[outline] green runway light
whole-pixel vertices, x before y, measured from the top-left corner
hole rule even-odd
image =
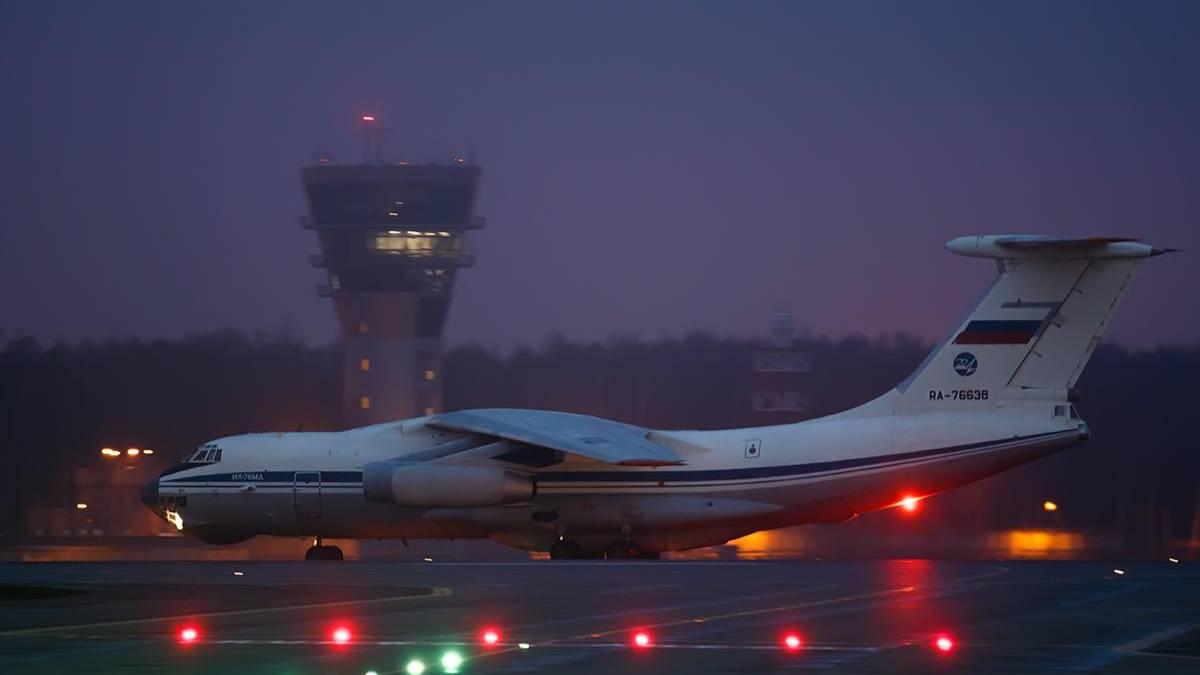
[[[372,671],[368,671],[363,675],[377,675],[379,674],[375,671],[371,670]]]
[[[425,670],[425,666],[423,662],[417,659],[410,660],[405,668],[405,672],[409,675],[422,675]]]
[[[464,659],[457,652],[451,651],[446,651],[441,659],[441,664],[445,673],[458,673]]]

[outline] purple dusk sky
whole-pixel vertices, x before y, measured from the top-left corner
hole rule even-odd
[[[473,147],[485,173],[476,209],[490,227],[470,237],[479,264],[462,273],[445,337],[504,348],[538,342],[554,331],[573,339],[673,335],[696,329],[735,335],[762,334],[770,311],[789,311],[815,334],[904,332],[930,339],[942,336],[994,273],[989,262],[955,257],[941,247],[953,235],[991,232],[1127,235],[1186,250],[1146,265],[1109,334],[1115,342],[1140,347],[1200,339],[1200,2],[775,3],[79,2],[9,4],[0,34],[0,138],[4,220],[0,233],[0,341],[23,333],[47,340],[174,336],[227,327],[271,331],[286,325],[314,345],[337,336],[331,303],[313,292],[321,274],[306,261],[317,241],[295,221],[307,211],[297,170],[321,149],[347,160],[360,158],[357,115],[370,111],[392,130],[392,157],[449,156]]]

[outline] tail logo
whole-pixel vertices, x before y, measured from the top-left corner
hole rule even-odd
[[[975,373],[978,365],[977,360],[974,354],[967,352],[962,352],[957,355],[954,360],[953,365],[955,372],[961,376],[967,377]]]

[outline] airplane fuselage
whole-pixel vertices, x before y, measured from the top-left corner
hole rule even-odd
[[[466,436],[428,429],[423,418],[341,432],[269,433],[227,437],[210,443],[223,451],[216,463],[184,463],[158,480],[158,500],[176,512],[185,530],[218,544],[260,535],[342,538],[492,538],[524,548],[546,550],[564,533],[592,549],[624,536],[646,551],[673,550],[720,543],[755,530],[819,522],[841,522],[856,515],[947,490],[1077,444],[1088,437],[1086,425],[1046,400],[1009,405],[1003,413],[963,411],[903,416],[838,415],[795,425],[715,431],[654,432],[656,441],[672,447],[688,460],[681,466],[627,467],[567,459],[544,467],[514,466],[532,472],[537,494],[527,503],[468,508],[422,508],[370,502],[363,498],[363,468],[366,463],[418,454]]]

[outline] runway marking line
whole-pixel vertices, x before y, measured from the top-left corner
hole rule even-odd
[[[351,600],[236,610],[164,616],[112,621],[42,627],[4,631],[0,631],[0,637],[56,632],[85,629],[132,625],[218,617],[242,616],[258,614],[353,605],[371,605],[429,598],[445,597],[453,594],[449,587],[429,587],[431,592],[427,594],[395,596],[360,600]]]
[[[1189,624],[1176,626],[1154,633],[1143,638],[1126,643],[1115,648],[1112,650],[1127,656],[1140,656],[1200,660],[1200,656],[1162,652],[1142,651],[1158,643],[1164,642],[1195,629],[1200,628],[1200,624]]]

